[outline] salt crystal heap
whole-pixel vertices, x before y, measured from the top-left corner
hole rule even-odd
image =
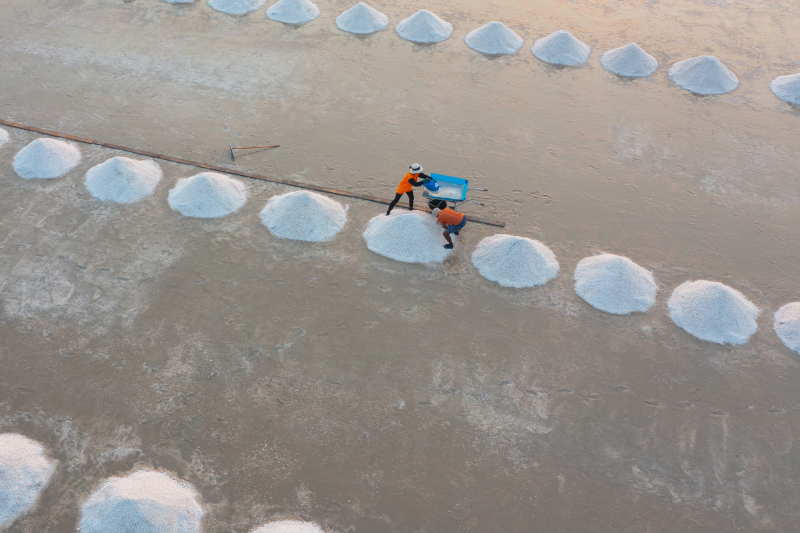
[[[720,344],[728,343],[735,345],[744,344],[757,329],[756,319],[759,313],[759,309],[737,290],[718,282],[699,280],[682,284],[674,290],[668,302],[669,313],[675,324],[699,339]]]
[[[646,52],[634,42],[630,44],[607,51],[601,55],[601,64],[607,70],[621,77],[627,77],[631,78],[640,77],[646,77],[651,75],[658,69],[658,62],[656,58]]]
[[[783,343],[790,349],[800,353],[800,302],[793,302],[783,306],[775,313],[773,326],[776,333]]]
[[[80,151],[73,145],[60,140],[48,138],[40,138],[30,143],[16,154],[13,161],[13,165],[16,172],[20,177],[28,179],[48,179],[60,177],[79,164],[81,157]]]
[[[576,38],[570,33],[564,30],[559,30],[548,36],[536,41],[530,51],[539,59],[547,63],[559,66],[579,66],[585,64],[591,52],[591,48],[587,45]]]
[[[241,182],[217,173],[204,172],[194,176],[179,180],[174,188],[169,192],[168,201],[171,208],[179,212],[185,216],[199,218],[214,218],[224,216],[236,211],[243,206],[246,201],[246,189]]]
[[[333,237],[343,228],[347,220],[346,210],[341,204],[331,199],[316,193],[300,190],[272,197],[260,214],[262,222],[275,237],[312,242],[319,242]]]
[[[716,95],[731,92],[738,87],[739,81],[735,74],[726,67],[716,58],[712,56],[704,55],[678,62],[672,65],[669,70],[669,79],[681,87],[698,95]]]
[[[514,54],[523,46],[523,39],[500,22],[493,21],[468,33],[465,39],[465,43],[472,49],[484,54],[493,55],[507,55]]]
[[[57,463],[47,457],[44,449],[40,444],[21,435],[9,433],[0,434],[0,531],[10,527],[17,519],[31,510],[35,505],[41,491],[48,483],[55,469]]]
[[[336,18],[335,22],[338,28],[343,31],[359,35],[370,34],[385,29],[389,23],[389,18],[385,15],[363,2],[359,3],[341,14]]]
[[[369,249],[378,254],[399,261],[409,263],[440,263],[448,257],[451,251],[443,248],[446,242],[443,236],[443,229],[434,216],[416,211],[407,211],[388,216],[381,214],[370,221],[363,235]]]
[[[307,0],[280,0],[268,8],[266,14],[267,17],[273,20],[287,24],[301,24],[309,22],[317,18],[320,14],[320,10],[317,5]]]
[[[310,522],[287,520],[268,523],[252,531],[251,533],[325,533],[317,524]]]
[[[588,303],[599,310],[615,314],[629,314],[633,312],[646,312],[654,305],[657,288],[652,274],[626,257],[610,254],[602,254],[585,258],[578,263],[574,275],[576,293]]]
[[[7,131],[2,129],[0,129],[0,147],[1,147],[6,144],[9,140],[9,135]]]
[[[91,168],[86,175],[86,187],[93,196],[101,200],[123,203],[130,203],[135,202],[151,194],[162,177],[161,167],[154,161],[139,161],[124,157],[115,157]]]
[[[443,20],[431,12],[423,9],[410,16],[399,23],[396,28],[396,32],[401,38],[418,43],[426,44],[442,42],[451,36],[453,29],[452,24]]]
[[[770,84],[771,91],[780,99],[795,105],[800,105],[800,73],[796,74],[780,76],[774,79]]]
[[[199,533],[203,511],[197,501],[197,494],[191,486],[164,473],[152,471],[138,471],[123,477],[112,477],[106,480],[99,489],[90,496],[83,506],[80,527],[81,533]]]
[[[258,9],[266,3],[266,0],[209,0],[208,5],[215,10],[232,15],[244,15]]]
[[[503,234],[498,234],[482,239],[472,253],[472,263],[483,277],[491,281],[495,281],[504,287],[522,288],[542,285],[557,276],[559,271],[559,264],[553,252],[541,242],[528,238]]]

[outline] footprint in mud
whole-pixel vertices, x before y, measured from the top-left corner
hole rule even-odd
[[[391,312],[391,308],[384,308],[379,311],[378,316],[383,316]]]
[[[729,414],[723,411],[711,411],[711,414],[714,416],[723,416],[723,417],[728,415]]]
[[[364,287],[362,286],[366,285],[366,280],[364,279],[354,278],[353,281],[354,284],[359,287]]]
[[[556,392],[560,394],[572,394],[573,392],[572,390],[565,388],[561,388],[563,389],[558,389]]]
[[[433,402],[429,400],[424,400],[426,401],[422,401],[418,402],[418,404],[424,406],[428,406],[433,405]]]
[[[541,397],[541,393],[538,391],[534,389],[526,389],[526,393],[534,396]]]
[[[500,384],[501,387],[506,387],[514,384],[510,381],[501,381]]]
[[[688,409],[693,407],[693,403],[687,401],[683,401],[678,403],[679,407],[680,407],[684,409]]]
[[[754,408],[754,406],[750,404],[742,406],[739,410],[740,412],[753,410]]]
[[[774,414],[782,414],[786,412],[784,409],[778,407],[774,407],[770,409],[769,408],[769,413]]]
[[[370,329],[378,325],[378,323],[376,322],[367,322],[362,325],[362,328],[366,329]]]
[[[645,400],[644,403],[648,406],[653,408],[660,409],[664,408],[661,404],[655,401],[649,401]]]
[[[615,387],[614,391],[619,392],[629,392],[629,388],[623,385],[622,385]]]
[[[392,288],[387,286],[381,286],[380,285],[379,290],[384,293],[392,292]]]
[[[453,394],[457,392],[457,389],[453,388],[449,388],[443,393],[446,395],[448,395]]]
[[[600,400],[600,395],[595,393],[590,393],[585,395],[586,398],[592,400]]]

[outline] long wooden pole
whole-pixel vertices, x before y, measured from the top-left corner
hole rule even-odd
[[[380,197],[324,187],[290,180],[285,180],[225,167],[207,164],[172,156],[124,146],[102,141],[58,132],[1,119],[0,124],[10,127],[38,133],[82,143],[89,144],[149,157],[233,175],[253,179],[340,196],[347,197],[388,205],[390,201]],[[505,227],[506,222],[491,220],[469,214],[468,221],[498,227]]]

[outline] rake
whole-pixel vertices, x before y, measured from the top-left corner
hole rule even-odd
[[[280,145],[268,145],[262,146],[240,147],[234,147],[229,143],[231,158],[235,160],[235,155],[234,150],[258,149],[266,150],[267,149],[280,147]]]

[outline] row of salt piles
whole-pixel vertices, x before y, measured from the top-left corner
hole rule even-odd
[[[680,327],[700,339],[718,343],[743,344],[757,329],[756,319],[760,311],[739,292],[721,283],[701,280],[685,283],[675,289],[668,303],[671,318]],[[596,309],[615,314],[645,312],[654,304],[657,288],[651,273],[626,258],[610,254],[602,254],[581,260],[574,273],[576,293]],[[472,253],[472,262],[482,276],[505,287],[523,288],[541,285],[558,275],[559,264],[551,250],[538,241],[509,235],[496,235],[482,240]],[[294,191],[271,197],[260,214],[262,222],[275,237],[311,242],[320,242],[334,237],[347,223],[347,207],[331,199],[309,191]],[[443,248],[444,240],[440,227],[433,217],[418,211],[387,216],[379,215],[370,221],[363,235],[369,250],[389,258],[407,263],[435,263],[444,261],[452,252]],[[246,203],[246,188],[240,181],[213,172],[205,172],[178,181],[168,198],[169,206],[187,217],[216,218],[236,211]],[[97,199],[130,204],[152,194],[162,175],[160,167],[153,161],[138,161],[123,157],[115,157],[91,168],[86,175],[86,187]],[[79,163],[81,154],[72,144],[52,139],[37,139],[21,150],[14,159],[14,168],[24,178],[58,177]],[[800,302],[784,305],[774,316],[774,329],[783,342],[792,350],[800,351]],[[0,130],[0,139],[7,139],[7,132]]]
[[[729,93],[738,87],[739,81],[735,74],[714,56],[703,55],[680,61],[670,67],[669,79],[679,86],[697,95],[717,95]],[[563,67],[576,67],[586,64],[592,48],[563,29],[548,36],[537,40],[531,50],[536,57],[546,63]],[[651,76],[658,69],[658,61],[635,42],[603,53],[600,60],[602,66],[608,71],[624,78],[638,78]],[[523,46],[523,39],[499,21],[493,21],[468,33],[464,42],[471,48],[486,55],[513,55]],[[396,28],[398,35],[404,39],[421,44],[441,43],[452,35],[453,25],[429,11],[422,9],[400,22]],[[389,18],[364,2],[360,2],[337,17],[336,24],[340,30],[360,35],[375,33],[388,27]],[[267,10],[267,18],[288,24],[302,24],[316,19],[320,13],[318,6],[309,0],[280,0]],[[771,91],[780,99],[795,105],[800,105],[800,73],[776,77],[770,84]],[[266,0],[209,0],[209,5],[216,10],[233,15],[243,15],[258,9],[265,4]],[[195,0],[163,0],[172,3],[190,3]]]
[[[137,470],[127,475],[107,478],[91,493],[82,506],[79,529],[84,533],[200,533],[204,513],[196,490],[189,484],[163,472],[151,470]],[[42,491],[49,483],[59,462],[50,458],[41,444],[19,434],[3,433],[0,437],[0,530],[7,529],[35,507]],[[316,523],[294,520],[282,520],[268,523],[255,529],[251,533],[324,533]]]

